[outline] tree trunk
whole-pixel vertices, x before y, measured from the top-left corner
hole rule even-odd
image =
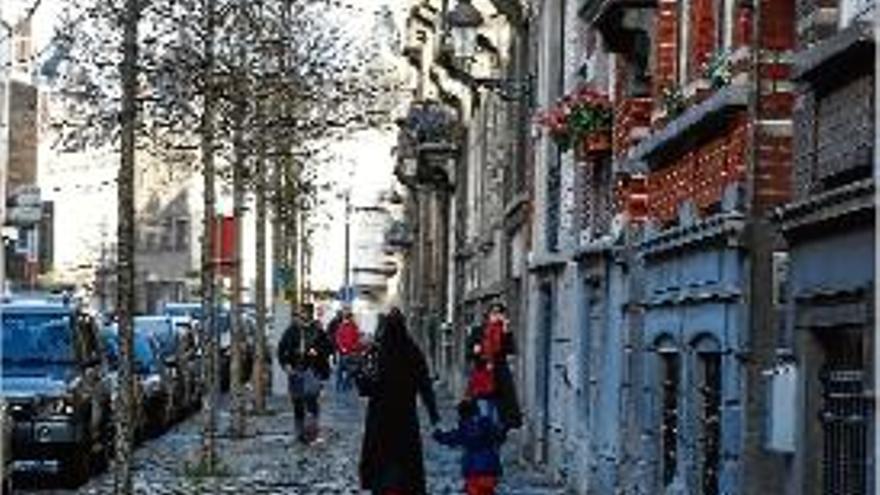
[[[255,394],[254,408],[259,415],[266,412],[266,376],[268,371],[265,366],[266,354],[266,218],[266,182],[265,178],[266,168],[266,145],[265,132],[259,132],[258,136],[255,180],[256,204],[256,290],[256,317],[255,356],[252,380],[254,384]],[[263,131],[265,123],[262,100],[258,100],[256,111],[257,129]]]
[[[116,426],[115,449],[116,455],[114,489],[115,495],[127,495],[132,493],[131,459],[133,440],[134,404],[133,343],[134,283],[135,225],[134,199],[135,141],[137,111],[136,104],[137,90],[138,26],[140,15],[140,9],[138,0],[126,0],[126,9],[123,15],[123,57],[120,68],[122,88],[121,129],[121,155],[117,181],[118,205],[118,297],[117,310],[120,345],[120,365],[119,372],[120,388],[115,411]]]
[[[297,289],[299,283],[298,260],[299,231],[298,224],[298,194],[296,166],[296,160],[290,158],[285,169],[285,188],[287,192],[286,204],[289,209],[286,219],[285,232],[286,233],[285,244],[287,248],[287,265],[291,278],[289,285],[289,298],[294,312],[298,310],[299,297]]]
[[[232,292],[231,364],[232,420],[231,434],[235,438],[244,437],[246,408],[243,378],[243,362],[244,340],[242,318],[242,235],[241,228],[244,224],[242,218],[244,211],[244,190],[243,175],[246,164],[243,128],[246,110],[245,99],[245,80],[240,67],[236,78],[234,96],[235,100],[233,120],[233,215],[235,226],[234,234]],[[244,63],[243,53],[239,53],[239,65]]]
[[[214,314],[215,308],[214,271],[215,237],[214,232],[217,227],[214,216],[215,202],[215,182],[214,151],[216,100],[214,81],[214,58],[215,0],[204,0],[204,86],[203,109],[201,119],[201,155],[204,190],[203,205],[202,272],[202,289],[203,340],[205,344],[202,365],[203,382],[208,388],[203,397],[203,414],[201,463],[211,473],[216,465],[216,448],[215,441],[219,387],[217,371],[219,361],[215,319]]]

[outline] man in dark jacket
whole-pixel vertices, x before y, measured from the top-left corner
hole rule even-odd
[[[319,399],[322,386],[321,381],[326,379],[329,373],[328,359],[331,346],[325,334],[311,318],[309,306],[305,306],[294,316],[290,326],[286,329],[278,345],[278,361],[288,375],[288,389],[294,409],[296,436],[302,443],[309,443],[317,437],[319,411]],[[306,412],[310,415],[311,423],[306,425]]]

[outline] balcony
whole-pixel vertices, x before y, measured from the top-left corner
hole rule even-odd
[[[401,162],[395,173],[402,183],[411,186],[426,185],[449,189],[455,182],[455,163],[464,134],[464,130],[457,117],[448,107],[436,102],[420,102],[412,105],[406,117],[399,120],[398,149]]]
[[[384,242],[385,252],[389,254],[393,254],[405,251],[413,245],[413,238],[410,225],[403,221],[395,221],[389,226],[384,235]]]

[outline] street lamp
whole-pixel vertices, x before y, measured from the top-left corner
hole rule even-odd
[[[476,55],[478,33],[479,29],[484,23],[482,13],[468,0],[458,0],[456,6],[446,14],[446,21],[449,27],[453,41],[454,58],[466,62],[472,61]],[[532,75],[527,75],[522,79],[500,78],[472,78],[471,82],[477,86],[498,92],[502,98],[509,100],[522,99],[529,99],[532,93],[533,79]]]
[[[476,54],[476,50],[478,30],[483,23],[483,17],[479,10],[472,5],[471,0],[458,0],[456,6],[447,15],[447,22],[451,30],[452,39],[456,58],[467,60],[472,59]]]

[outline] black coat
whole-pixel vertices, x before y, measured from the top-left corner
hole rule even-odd
[[[379,492],[388,488],[398,488],[414,495],[426,495],[426,490],[421,437],[415,397],[419,395],[430,416],[432,423],[440,421],[425,357],[416,344],[404,333],[402,337],[393,330],[387,329],[380,340],[378,379],[369,401],[359,469],[362,488]]]
[[[288,365],[294,368],[311,367],[321,379],[329,378],[329,357],[333,350],[332,344],[327,336],[316,323],[306,323],[296,318],[283,334],[278,346],[278,361],[281,366]],[[300,351],[304,349],[308,352],[305,355]]]

